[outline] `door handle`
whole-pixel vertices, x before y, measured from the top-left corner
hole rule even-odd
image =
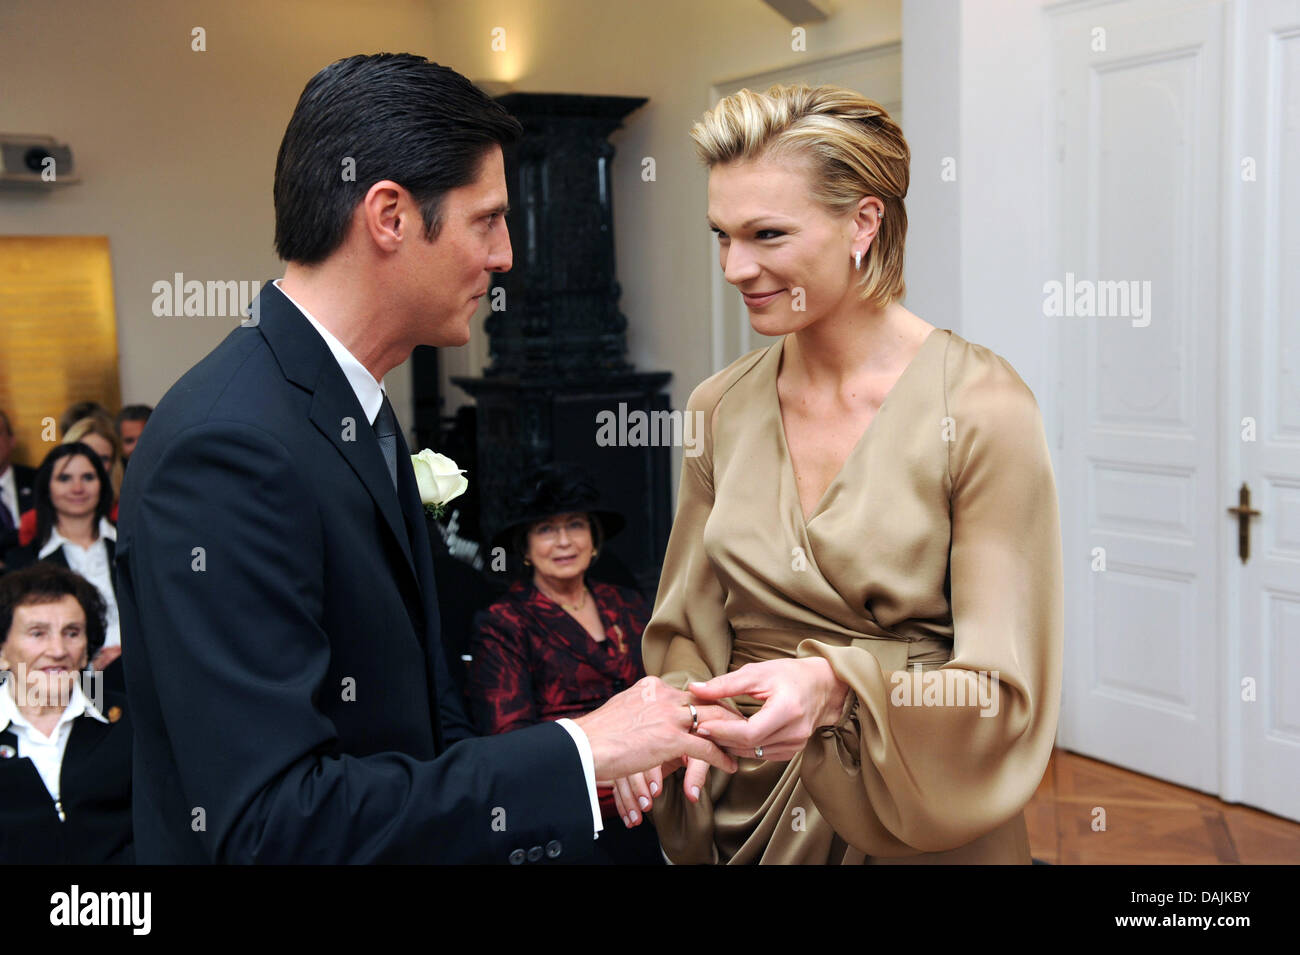
[[[1260,516],[1262,512],[1251,507],[1251,494],[1248,486],[1244,481],[1239,490],[1239,501],[1237,506],[1227,508],[1228,512],[1236,516],[1238,520],[1238,547],[1239,557],[1244,565],[1248,560],[1250,555],[1250,517]]]

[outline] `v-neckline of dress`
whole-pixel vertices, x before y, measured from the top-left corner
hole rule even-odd
[[[776,418],[777,430],[785,473],[795,499],[794,507],[805,533],[809,526],[823,511],[833,491],[866,441],[888,402],[921,359],[931,342],[937,338],[940,331],[949,331],[934,326],[886,394],[871,421],[863,431],[818,500],[811,514],[805,515],[798,491],[797,481],[785,431],[785,425],[777,383],[787,335],[772,347],[776,356],[772,362],[771,383],[771,396]]]
[[[596,609],[597,615],[601,623],[604,639],[598,640],[590,634],[580,620],[565,608],[560,603],[543,592],[533,582],[532,587],[547,603],[558,612],[558,615],[569,622],[574,633],[581,632],[587,642],[603,648],[611,645],[610,628],[614,625],[607,622],[606,617],[596,596],[595,590],[590,583],[586,584],[591,593],[592,602]],[[570,639],[570,645],[576,647]]]

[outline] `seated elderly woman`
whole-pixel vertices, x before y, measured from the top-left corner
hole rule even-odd
[[[87,664],[103,643],[105,606],[95,587],[75,573],[48,563],[0,576],[0,668],[7,678],[0,686],[0,864],[132,863],[131,784],[132,760],[131,729],[124,696],[106,690]]]
[[[112,486],[99,455],[86,443],[63,443],[52,449],[41,464],[34,481],[36,528],[32,542],[9,552],[6,565],[15,571],[43,561],[73,570],[96,586],[107,608],[104,646],[96,662],[103,669],[108,688],[122,693],[125,689],[121,665],[114,662],[121,653],[120,629],[114,568],[116,529],[108,518],[113,500]]]
[[[624,526],[623,516],[601,507],[598,491],[583,472],[575,466],[561,464],[543,466],[523,481],[509,524],[494,537],[492,546],[506,546],[517,578],[503,598],[477,615],[467,692],[480,733],[501,733],[545,721],[578,716],[593,710],[643,676],[639,641],[651,608],[637,591],[590,579],[587,572],[604,542]],[[596,843],[599,862],[661,864],[657,840],[646,827],[628,829],[620,819],[611,784],[597,781],[604,827]]]

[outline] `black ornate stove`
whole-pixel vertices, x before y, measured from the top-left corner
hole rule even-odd
[[[505,305],[486,319],[492,362],[480,378],[453,378],[454,382],[477,400],[477,460],[470,477],[478,483],[481,539],[488,540],[503,522],[507,497],[521,473],[554,459],[583,464],[596,478],[606,499],[627,517],[627,529],[607,546],[626,565],[647,594],[654,595],[671,522],[670,448],[661,442],[603,446],[598,441],[598,415],[666,412],[668,372],[637,373],[626,360],[626,319],[620,311],[613,242],[611,163],[614,151],[607,138],[628,114],[646,102],[644,98],[556,94],[510,93],[497,98],[525,127],[522,141],[504,154],[511,209],[507,219],[514,253],[513,270],[497,277],[487,301]]]

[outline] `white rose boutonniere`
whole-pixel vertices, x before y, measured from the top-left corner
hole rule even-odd
[[[452,459],[426,448],[411,457],[421,499],[427,513],[436,519],[440,518],[447,503],[464,493],[468,486],[464,469],[460,469]]]

